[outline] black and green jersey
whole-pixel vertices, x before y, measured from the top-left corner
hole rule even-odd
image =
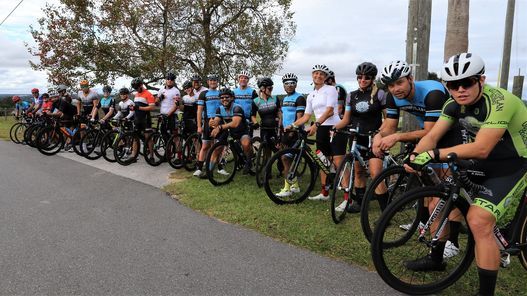
[[[472,105],[463,106],[458,104],[451,98],[444,104],[440,119],[448,121],[453,123],[457,121],[467,132],[469,141],[473,141],[478,131],[482,128],[504,128],[506,131],[502,138],[496,145],[487,158],[489,160],[495,160],[517,158],[522,157],[527,159],[527,108],[523,102],[517,97],[503,89],[492,87],[484,84],[482,98]]]

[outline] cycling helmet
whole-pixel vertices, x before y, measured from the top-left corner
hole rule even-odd
[[[80,86],[83,87],[89,87],[89,83],[88,80],[81,80],[80,82]]]
[[[287,73],[282,76],[282,82],[291,81],[298,82],[298,77],[293,73]]]
[[[131,87],[135,90],[138,90],[143,83],[143,82],[141,78],[137,77],[138,78],[134,78],[131,83]]]
[[[246,76],[248,78],[252,77],[251,76],[249,72],[245,70],[243,70],[239,72],[237,76],[239,78],[241,76]]]
[[[200,81],[200,82],[202,81],[202,77],[198,74],[193,74],[195,75],[192,75],[190,80],[193,81]]]
[[[51,97],[55,97],[59,96],[58,92],[54,89],[48,89],[48,92],[47,92],[50,98]]]
[[[34,92],[38,93],[39,91],[39,89],[38,88],[34,88],[30,91],[33,93],[36,93]]]
[[[15,96],[12,97],[12,101],[15,103],[21,100],[21,98],[20,97],[15,95]]]
[[[170,72],[168,74],[167,72],[166,79],[166,80],[170,80],[174,81],[176,79],[176,75]]]
[[[332,78],[334,79],[335,77],[335,73],[331,70],[329,70],[329,73],[327,79]]]
[[[130,94],[130,90],[127,88],[122,88],[119,90],[119,94],[121,95],[126,94]]]
[[[65,91],[67,90],[67,86],[62,84],[58,86],[57,85],[57,90],[58,92]]]
[[[234,96],[234,92],[228,88],[224,88],[220,90],[219,94],[220,98],[222,96],[228,95],[233,98]]]
[[[274,84],[271,78],[267,77],[262,77],[264,78],[260,78],[257,83],[258,88],[265,87],[269,87],[274,85]]]
[[[210,74],[207,76],[207,80],[219,81],[219,75],[217,74]]]
[[[313,66],[312,71],[313,72],[317,71],[321,71],[325,73],[327,77],[330,73],[330,70],[326,65],[322,64],[317,64]]]
[[[104,86],[102,90],[103,90],[103,92],[107,93],[111,93],[112,89],[110,86],[106,85],[107,86]]]
[[[393,83],[397,80],[402,77],[406,77],[411,75],[411,69],[408,64],[404,61],[394,61],[392,62],[388,65],[383,68],[381,75],[381,81],[385,84]]]
[[[192,82],[189,80],[188,80],[184,82],[182,86],[184,90],[185,89],[193,87],[192,86]]]
[[[360,64],[359,64],[356,69],[356,75],[366,75],[373,76],[373,77],[377,76],[378,71],[376,66],[372,63],[368,62],[364,62]]]
[[[451,81],[460,80],[469,77],[483,75],[485,72],[485,65],[482,59],[478,56],[474,54],[470,53],[460,53],[449,58],[447,62],[443,65],[441,73],[441,77],[443,81]]]

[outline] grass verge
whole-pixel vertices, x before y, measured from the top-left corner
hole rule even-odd
[[[8,116],[7,118],[2,116],[1,118],[0,116],[0,139],[9,140],[10,140],[9,136],[9,132],[12,125],[16,123],[16,121],[14,117],[12,116]]]
[[[297,205],[279,206],[274,204],[267,196],[262,188],[258,188],[253,177],[237,175],[232,183],[221,187],[214,187],[206,180],[201,180],[191,177],[190,173],[181,170],[172,174],[175,182],[164,188],[182,203],[200,212],[226,222],[241,225],[283,242],[307,249],[325,256],[364,267],[365,270],[374,271],[374,267],[371,259],[369,242],[363,237],[358,214],[348,215],[343,223],[336,225],[332,222],[327,202],[320,202],[306,201]],[[510,267],[500,270],[496,295],[527,295],[527,274],[516,258],[512,258],[512,263]],[[443,292],[444,295],[474,294],[478,285],[475,264],[455,285]]]

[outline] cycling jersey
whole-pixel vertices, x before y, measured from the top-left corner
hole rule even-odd
[[[73,118],[77,113],[77,108],[73,105],[69,103],[65,100],[59,98],[59,99],[52,103],[53,107],[63,113],[62,118],[64,120],[72,120]]]
[[[29,109],[30,105],[31,104],[26,101],[20,101],[22,102],[17,102],[15,105],[15,109],[19,111],[27,111]]]
[[[105,115],[110,111],[110,108],[114,108],[115,110],[115,101],[113,97],[102,97],[97,106],[97,108],[102,110],[103,111]]]
[[[221,119],[220,124],[230,123],[234,117],[241,117],[242,119],[238,126],[236,128],[230,129],[231,135],[236,138],[240,137],[248,133],[246,120],[245,119],[243,108],[239,104],[232,103],[230,108],[227,109],[222,105],[216,108],[215,117]]]
[[[118,111],[118,113],[112,118],[116,120],[125,117],[126,119],[130,119],[135,115],[135,111],[133,111],[134,102],[132,100],[128,99],[126,100],[120,101],[118,105],[119,106]]]
[[[203,117],[204,119],[213,118],[216,116],[216,111],[217,109],[220,105],[219,90],[215,89],[208,89],[208,90],[201,92],[199,96],[197,104],[199,105],[197,106],[204,106],[204,110],[203,111],[205,116]]]
[[[88,93],[86,95],[82,90],[78,92],[78,97],[81,102],[83,111],[87,115],[91,113],[93,106],[93,101],[95,100],[99,100],[100,98],[98,94],[95,90],[91,89],[90,89]]]
[[[303,115],[306,107],[306,100],[303,95],[297,92],[292,93],[283,98],[281,106],[282,116],[282,126],[285,127],[292,125],[296,121],[298,112]]]
[[[354,91],[350,93],[350,98],[346,106],[345,110],[351,112],[351,117],[350,121],[353,128],[356,128],[359,124],[360,132],[363,133],[378,130],[382,123],[382,112],[386,107],[385,92],[376,88],[370,87],[364,91],[360,89]]]
[[[320,118],[324,112],[326,112],[327,107],[333,107],[333,115],[326,119],[322,125],[334,125],[340,121],[338,114],[338,104],[337,100],[338,94],[336,89],[334,86],[324,85],[320,89],[310,92],[307,99],[307,103],[305,113],[310,114],[315,114],[316,119]]]
[[[195,93],[193,96],[187,95],[184,96],[182,100],[184,108],[183,111],[183,119],[186,120],[192,119],[196,120],[197,110],[197,97],[198,97]]]
[[[209,89],[203,86],[201,86],[198,90],[194,89],[193,91],[196,97],[199,98],[200,94],[205,91]]]
[[[280,108],[280,104],[279,100],[275,97],[271,97],[266,100],[259,97],[252,99],[252,105],[251,116],[256,116],[257,112],[260,116],[261,122],[261,126],[264,128],[276,128],[278,125],[278,116]]]
[[[145,89],[140,92],[135,93],[134,101],[135,121],[137,130],[142,130],[145,128],[151,128],[151,120],[150,111],[145,111],[138,109],[141,107],[147,107],[151,105],[155,105],[155,97],[147,90]]]
[[[449,94],[440,82],[432,80],[428,80],[424,81],[418,81],[414,83],[414,88],[415,90],[413,99],[403,98],[398,98],[389,93],[386,100],[387,118],[399,119],[400,110],[403,110],[412,114],[416,117],[421,128],[424,128],[424,121],[435,122],[439,118],[443,104],[449,99]]]
[[[253,99],[254,99],[258,96],[256,92],[253,88],[249,87],[242,89],[238,87],[239,88],[237,88],[233,90],[235,98],[234,103],[239,105],[243,108],[244,112],[245,118],[249,118],[251,116]]]
[[[165,88],[159,90],[158,96],[160,99],[163,98],[161,101],[160,108],[160,113],[163,114],[167,115],[172,109],[180,100],[180,93],[178,89],[175,87],[169,88]]]

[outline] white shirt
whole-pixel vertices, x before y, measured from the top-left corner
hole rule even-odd
[[[334,86],[324,85],[320,89],[311,91],[307,97],[307,101],[305,113],[310,114],[314,114],[317,121],[326,111],[327,107],[333,107],[333,115],[326,119],[322,124],[332,126],[336,124],[340,121],[338,114],[338,92]]]
[[[180,100],[180,93],[178,89],[176,87],[168,88],[165,87],[158,92],[158,97],[161,97],[161,95],[164,95],[164,99],[161,101],[160,108],[160,113],[165,115],[169,113],[172,109],[176,103],[176,102]]]

